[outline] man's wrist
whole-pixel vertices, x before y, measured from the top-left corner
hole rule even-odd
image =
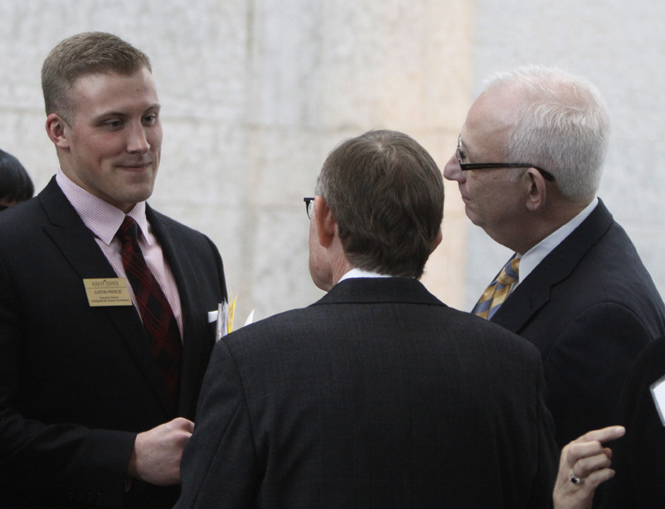
[[[137,454],[136,450],[137,442],[139,434],[136,434],[134,442],[131,451],[129,460],[127,468],[127,477],[131,484],[131,479],[139,479],[137,464]]]

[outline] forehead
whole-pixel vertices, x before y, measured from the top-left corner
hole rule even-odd
[[[153,77],[151,73],[146,68],[142,68],[129,75],[119,74],[114,72],[89,74],[79,77],[73,84],[68,93],[69,101],[77,112],[83,110],[91,114],[102,114],[106,111],[125,111],[129,113],[134,110],[145,110],[152,107],[159,106],[159,102]]]
[[[501,157],[508,136],[517,121],[519,98],[511,90],[499,89],[484,92],[478,97],[469,110],[466,120],[461,132],[461,142],[473,157]]]

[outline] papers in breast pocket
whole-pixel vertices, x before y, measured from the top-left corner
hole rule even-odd
[[[208,323],[212,323],[216,321],[216,341],[219,341],[223,337],[233,331],[233,324],[237,295],[231,304],[224,302],[220,303],[217,310],[208,312]],[[247,319],[244,325],[248,325],[252,323],[254,314],[254,310],[252,310]]]

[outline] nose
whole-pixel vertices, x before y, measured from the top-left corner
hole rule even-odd
[[[455,154],[454,153],[445,165],[443,174],[446,179],[452,181],[456,181],[461,182],[465,180],[464,172],[461,169],[459,163]]]
[[[127,147],[127,151],[133,153],[140,153],[142,154],[148,152],[150,148],[150,144],[148,141],[145,130],[143,125],[139,122],[132,125],[128,132]]]

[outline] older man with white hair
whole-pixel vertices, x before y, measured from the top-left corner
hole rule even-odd
[[[589,430],[613,424],[615,408],[626,373],[637,355],[651,340],[665,333],[665,306],[629,237],[596,195],[607,150],[610,127],[608,111],[600,94],[587,80],[557,69],[530,66],[492,76],[485,90],[472,105],[460,134],[458,148],[445,167],[444,177],[458,183],[468,217],[497,242],[516,252],[478,301],[473,312],[528,339],[542,351],[549,406],[555,420],[557,442],[560,447]]]

